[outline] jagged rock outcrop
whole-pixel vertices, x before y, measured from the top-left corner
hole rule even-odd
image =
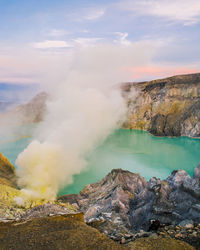
[[[85,220],[91,225],[99,229],[100,231],[109,236],[123,234],[132,234],[143,230],[148,231],[150,227],[150,220],[156,220],[163,224],[167,224],[178,225],[182,220],[189,219],[200,224],[200,164],[195,170],[193,179],[183,170],[173,171],[171,175],[164,181],[154,177],[147,181],[138,174],[136,174],[120,169],[115,169],[99,182],[88,185],[77,195],[65,195],[60,197],[59,200],[63,202],[69,202],[85,213]]]
[[[127,128],[149,130],[152,134],[160,136],[181,136],[200,137],[200,73],[195,74],[183,75],[145,82],[133,83],[127,83],[122,85],[123,94],[126,99],[128,107],[128,117],[124,127]]]

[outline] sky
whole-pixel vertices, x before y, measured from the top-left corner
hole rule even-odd
[[[63,65],[67,64],[74,52],[79,50],[105,46],[110,46],[111,50],[107,52],[106,61],[109,56],[113,57],[113,63],[117,59],[120,63],[119,70],[124,73],[124,81],[137,81],[154,79],[173,75],[200,72],[200,0],[112,0],[108,1],[102,0],[39,0],[0,0],[0,82],[15,84],[39,84],[44,80],[44,75],[50,74],[48,78],[54,78],[54,73],[64,71]],[[109,57],[111,67],[112,61]]]

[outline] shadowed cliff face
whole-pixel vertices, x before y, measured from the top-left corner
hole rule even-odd
[[[124,128],[141,129],[149,131],[153,134],[161,136],[181,136],[200,137],[200,73],[196,74],[184,75],[146,82],[134,83],[129,83],[123,84],[122,88],[123,94],[127,101],[128,109],[128,117]]]

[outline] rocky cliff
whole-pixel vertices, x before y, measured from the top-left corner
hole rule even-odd
[[[137,82],[126,83],[122,85],[123,94],[126,99],[128,107],[128,115],[127,120],[124,126],[125,128],[136,129],[141,129],[149,131],[154,135],[163,136],[181,136],[200,137],[200,73],[195,74],[183,75],[145,82]]]

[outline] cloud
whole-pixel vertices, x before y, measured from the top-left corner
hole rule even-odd
[[[49,49],[36,49],[30,46],[14,47],[7,50],[0,49],[0,81],[23,83],[32,83],[36,82],[42,84],[42,88],[51,82],[52,86],[60,79],[60,82],[68,76],[67,72],[75,53],[80,50],[85,50],[85,53],[90,53],[90,49],[99,48],[96,52],[92,53],[94,58],[99,58],[102,63],[98,63],[98,67],[93,63],[88,64],[88,60],[84,61],[85,67],[90,68],[94,66],[93,71],[101,70],[100,68],[107,68],[108,72],[111,72],[109,81],[121,82],[138,80],[149,79],[176,74],[189,73],[199,71],[200,67],[199,61],[191,59],[188,63],[188,60],[175,60],[177,56],[173,57],[172,51],[169,58],[166,58],[166,55],[161,55],[168,50],[170,45],[175,51],[174,44],[174,40],[165,39],[141,40],[136,42],[132,42],[127,46],[122,45],[124,40],[127,40],[127,34],[120,32],[115,35],[117,35],[119,39],[114,44],[100,38],[90,37],[91,38],[79,37],[64,42],[71,45],[67,50],[57,48]],[[180,48],[179,54],[185,54],[185,51],[189,51],[188,47],[184,46]],[[4,44],[1,44],[0,48],[4,48]],[[76,61],[75,65],[79,63],[80,59]],[[123,74],[118,74],[121,70]],[[120,43],[120,39],[122,39],[122,44]],[[87,58],[86,54],[83,58]],[[103,54],[105,58],[101,58]],[[195,54],[192,52],[191,56]]]
[[[199,72],[200,68],[200,67],[191,66],[189,67],[185,66],[173,65],[161,65],[151,64],[153,65],[149,65],[130,67],[123,67],[122,70],[127,73],[131,75],[132,78],[136,80],[148,80],[148,79],[152,80],[152,79],[164,77],[176,75],[187,74],[195,73]]]
[[[31,79],[31,77],[26,77],[12,76],[9,76],[5,77],[0,77],[0,82],[3,83],[21,84],[33,84],[37,83],[35,79]]]
[[[95,21],[99,19],[104,16],[106,12],[106,8],[102,7],[98,8],[85,7],[87,8],[81,8],[77,10],[66,14],[67,18],[71,21],[80,22]]]
[[[130,11],[134,12],[135,15],[149,15],[166,19],[172,21],[180,22],[184,24],[185,25],[191,25],[196,23],[200,21],[200,4],[199,0],[161,0],[135,0],[131,1],[127,0],[129,1],[124,1],[119,3],[118,6],[123,10]]]
[[[46,40],[46,41],[34,43],[30,44],[35,48],[40,49],[44,49],[59,48],[68,48],[73,47],[72,44],[65,42],[67,41],[55,40]]]
[[[47,40],[42,42],[38,42],[32,43],[31,44],[32,47],[38,49],[45,49],[49,50],[50,49],[54,49],[54,51],[57,49],[70,48],[83,47],[92,46],[98,43],[103,40],[103,38],[93,37],[77,37],[77,38],[69,40],[70,41],[52,40]]]
[[[118,40],[114,40],[115,43],[119,43],[123,45],[127,45],[126,46],[131,44],[131,42],[125,38],[129,37],[128,36],[128,33],[116,32],[114,33],[118,36]]]
[[[101,18],[105,13],[105,10],[103,9],[99,9],[101,10],[91,10],[85,15],[84,19],[89,20],[93,20]]]
[[[73,40],[75,42],[74,46],[75,45],[86,47],[89,46],[94,45],[103,40],[103,38],[98,38],[92,37],[94,38],[88,38],[80,37],[78,38],[77,38]]]
[[[57,29],[53,29],[48,32],[48,36],[58,37],[63,36],[67,34],[68,34],[68,32],[64,30]]]

